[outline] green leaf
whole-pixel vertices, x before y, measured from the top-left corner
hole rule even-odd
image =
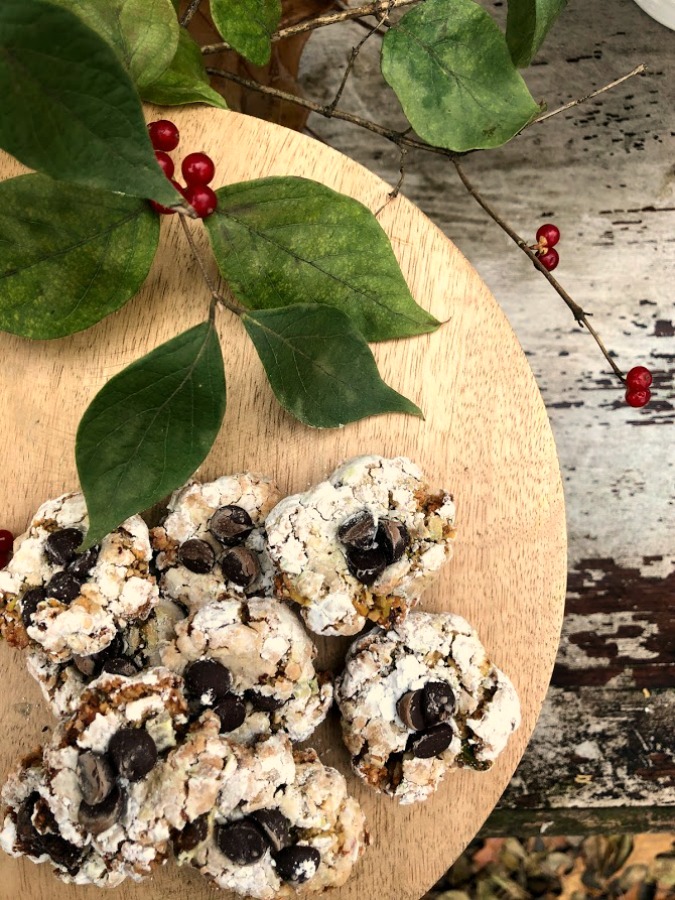
[[[150,507],[186,481],[206,457],[219,431],[225,411],[226,395],[223,361],[217,334],[211,322],[204,322],[163,344],[119,373],[101,389],[84,414],[77,432],[76,457],[81,486],[86,498],[90,524],[85,545],[92,546],[131,515]]]
[[[187,206],[163,174],[155,158],[143,117],[139,98],[131,81],[111,47],[71,12],[40,0],[1,0],[0,5],[0,96],[2,100],[0,119],[0,146],[30,168],[41,171],[56,179],[140,197],[149,197],[167,206]]]
[[[506,39],[514,65],[522,68],[529,66],[551,27],[566,5],[567,0],[509,0],[507,18]]]
[[[431,144],[459,152],[499,146],[517,134],[540,110],[512,62],[505,38],[489,14],[471,0],[429,0],[407,13],[385,36],[382,49],[382,73],[394,90],[413,128],[423,139]]]
[[[320,428],[337,427],[370,416],[385,413],[402,413],[422,416],[421,410],[412,402],[388,386],[380,377],[374,357],[366,342],[344,313],[332,307],[300,304],[279,309],[248,312],[242,315],[242,320],[257,350],[273,390],[281,405],[305,424]]]
[[[178,47],[179,28],[176,13],[171,0],[50,0],[74,13],[113,47],[136,85],[141,89],[156,80],[170,64]]]
[[[199,45],[194,41],[186,29],[181,28],[178,50],[171,64],[158,80],[147,86],[142,93],[145,100],[159,105],[175,106],[193,103],[206,103],[226,110],[227,106],[223,97],[211,87],[205,70]]]
[[[415,303],[406,284],[386,235],[373,214],[361,203],[311,180],[293,177],[273,177],[226,186],[218,191],[218,207],[215,214],[204,220],[220,271],[237,297],[250,308],[276,308],[298,303],[330,304],[343,310],[367,339],[375,341],[426,333],[438,328],[439,322]]]
[[[263,66],[269,62],[271,54],[271,38],[279,26],[281,15],[281,0],[211,0],[210,7],[213,20],[221,36],[238,52],[256,65]]]
[[[28,175],[0,182],[0,329],[34,339],[52,339],[83,330],[121,307],[137,293],[148,273],[156,252],[159,235],[159,219],[147,202],[136,198],[91,190],[56,182],[43,175]]]

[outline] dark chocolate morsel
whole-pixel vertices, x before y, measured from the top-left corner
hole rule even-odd
[[[410,542],[410,538],[406,526],[402,523],[394,520],[386,519],[381,519],[379,525],[377,535],[377,544],[384,550],[387,560],[387,564],[390,565],[402,558],[403,555]]]
[[[70,875],[76,874],[80,867],[83,850],[69,842],[60,835],[56,834],[48,834],[41,837],[41,847],[47,854],[55,865],[65,868]]]
[[[251,865],[261,859],[267,849],[267,842],[254,822],[245,819],[218,827],[216,834],[216,842],[222,853],[235,864],[243,866]]]
[[[431,758],[439,755],[445,751],[451,744],[453,737],[453,731],[449,724],[442,723],[431,728],[415,737],[411,744],[411,749],[414,756],[423,759]]]
[[[119,819],[123,813],[126,797],[119,785],[115,784],[106,798],[101,804],[91,805],[81,801],[78,813],[78,821],[92,836],[97,836],[112,827]]]
[[[229,670],[215,659],[201,659],[189,664],[184,673],[185,686],[189,694],[201,701],[204,706],[212,706],[219,700],[225,697],[231,689],[232,679]]]
[[[277,809],[262,809],[251,813],[250,817],[258,826],[272,849],[275,853],[291,844],[291,828],[289,820]]]
[[[421,731],[426,725],[423,710],[423,690],[409,691],[400,698],[397,703],[397,712],[404,725],[411,731]]]
[[[210,544],[202,540],[196,539],[191,539],[181,544],[178,549],[177,556],[179,562],[192,572],[200,574],[205,574],[211,571],[215,563],[216,557],[215,552]]]
[[[282,880],[294,884],[303,884],[312,878],[316,873],[321,862],[320,852],[316,848],[303,845],[296,845],[282,850],[274,856],[274,860],[277,873]]]
[[[75,557],[67,566],[67,571],[80,581],[84,581],[89,575],[98,559],[100,547],[94,546]]]
[[[45,590],[47,597],[53,598],[65,604],[69,604],[79,596],[81,591],[81,582],[71,574],[65,571],[54,574],[46,586]]]
[[[454,694],[448,682],[430,682],[425,685],[423,692],[423,706],[426,725],[430,726],[450,720],[454,712],[456,703]]]
[[[266,712],[273,712],[279,709],[284,705],[285,701],[271,695],[264,694],[254,690],[249,689],[245,691],[245,698],[256,710]]]
[[[246,709],[245,704],[241,698],[231,692],[221,699],[212,709],[219,718],[221,723],[220,728],[220,733],[228,733],[233,731],[242,725],[246,717]]]
[[[74,528],[65,528],[51,533],[46,540],[44,547],[45,553],[50,563],[54,565],[65,566],[75,558],[77,549],[83,541],[83,533],[80,529]]]
[[[143,728],[124,728],[114,734],[109,743],[108,751],[119,774],[132,782],[138,781],[150,772],[157,762],[158,754],[156,745],[150,734]]]
[[[40,602],[46,599],[46,593],[42,587],[36,587],[27,591],[23,596],[21,600],[21,617],[24,625],[27,629],[32,623],[32,616],[35,613]]]
[[[387,561],[384,550],[377,545],[366,550],[348,547],[346,553],[348,568],[351,574],[361,583],[368,586],[373,584],[386,567]]]
[[[41,797],[37,792],[33,792],[22,803],[17,812],[15,824],[18,846],[22,853],[29,855],[41,855],[41,836],[36,829],[33,823],[33,815],[36,804]]]
[[[76,668],[87,678],[93,678],[97,673],[98,666],[94,656],[85,656],[73,655],[72,660]]]
[[[102,668],[103,673],[132,677],[138,674],[138,669],[132,660],[126,657],[114,657],[104,661]]]
[[[259,577],[261,570],[260,564],[257,554],[249,548],[242,546],[238,546],[227,550],[221,560],[222,574],[229,580],[242,587],[248,587]]]
[[[192,851],[208,837],[208,812],[189,823],[179,832],[174,833],[173,838],[173,845],[174,853],[178,856],[182,853],[186,853]]]
[[[339,540],[347,546],[359,549],[367,549],[371,547],[375,541],[377,530],[377,526],[374,517],[368,509],[364,509],[351,516],[340,525],[337,532]]]
[[[78,758],[77,767],[78,782],[84,802],[89,806],[95,806],[103,802],[114,787],[115,779],[115,773],[108,756],[87,750],[81,753]]]
[[[212,535],[222,544],[228,546],[233,546],[242,542],[250,534],[254,527],[253,522],[248,512],[240,506],[234,505],[227,505],[216,509],[209,522],[209,529]]]

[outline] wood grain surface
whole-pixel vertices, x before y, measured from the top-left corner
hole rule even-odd
[[[221,433],[200,474],[204,478],[243,469],[263,471],[275,477],[284,491],[296,491],[325,476],[341,460],[360,453],[408,454],[420,464],[432,483],[452,489],[458,504],[460,529],[455,558],[422,602],[427,610],[451,609],[467,616],[477,627],[494,660],[511,675],[523,701],[523,725],[489,774],[462,771],[447,778],[436,796],[425,804],[403,808],[366,790],[349,774],[350,786],[366,810],[373,843],[348,885],[331,895],[337,900],[417,900],[478,830],[506,786],[526,746],[544,698],[558,644],[566,573],[564,508],[556,453],[546,413],[531,370],[500,308],[467,260],[415,206],[400,197],[380,216],[415,298],[446,324],[433,335],[374,347],[384,379],[422,405],[426,420],[397,416],[378,417],[336,431],[320,432],[301,426],[278,407],[241,325],[229,313],[219,317],[228,384],[228,409]],[[161,342],[205,318],[209,298],[175,217],[164,219],[160,251],[143,291],[122,310],[83,334],[53,342],[30,342],[0,334],[2,369],[0,456],[4,461],[0,498],[4,526],[20,533],[40,501],[77,486],[74,458],[74,434],[81,414],[99,387],[122,367]],[[266,175],[292,174],[313,177],[378,209],[385,199],[388,187],[354,162],[308,138],[232,113],[201,109],[171,113],[182,131],[182,153],[203,149],[215,158],[220,184]],[[24,671],[21,656],[2,645],[0,652],[3,675],[0,773],[3,777],[21,754],[38,743],[50,722],[37,689]],[[1,856],[0,898],[98,898],[99,890],[62,886],[46,868]],[[126,900],[216,896],[199,875],[170,866],[142,886],[126,885],[106,895]],[[313,739],[325,762],[349,773],[334,716]],[[345,642],[322,642],[322,658],[337,666]],[[20,168],[4,156],[0,161],[0,178],[18,174]],[[193,225],[204,254],[207,246],[198,223]]]

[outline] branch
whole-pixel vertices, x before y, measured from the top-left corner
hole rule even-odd
[[[192,0],[183,15],[179,20],[179,24],[183,27],[187,28],[192,19],[201,5],[202,0]]]
[[[290,26],[281,29],[272,36],[271,40],[275,42],[322,27],[364,16],[373,15],[389,9],[401,8],[412,5],[421,0],[375,0],[363,6],[346,9],[333,13],[325,14],[309,18]],[[210,54],[232,49],[227,42],[202,46],[202,54]]]
[[[467,191],[493,220],[531,260],[535,266],[544,276],[563,300],[571,311],[577,323],[584,326],[593,337],[608,363],[621,381],[625,383],[623,374],[610,355],[600,337],[588,320],[589,315],[568,293],[552,275],[541,263],[536,254],[530,247],[492,208],[485,199],[475,188],[466,175],[458,160],[454,159],[453,163],[459,177]]]
[[[221,305],[229,310],[238,316],[247,311],[245,307],[233,302],[217,291],[215,284],[208,272],[204,262],[200,255],[189,227],[182,217],[180,220],[182,226],[193,256],[197,263],[201,272],[203,278],[211,294],[212,301],[209,312],[209,319],[213,320],[216,304]]]
[[[542,122],[558,114],[583,103],[617,86],[631,78],[646,71],[646,65],[640,64],[627,74],[597,89],[581,98],[575,99],[559,107],[536,118],[526,127]]]

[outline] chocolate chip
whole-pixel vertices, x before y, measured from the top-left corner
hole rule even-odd
[[[102,667],[106,660],[123,657],[125,649],[125,642],[121,633],[117,632],[109,645],[97,653],[89,656],[73,656],[73,662],[80,672],[89,678],[96,676],[102,671]]]
[[[273,712],[279,709],[284,705],[285,701],[278,698],[272,695],[264,694],[254,690],[250,689],[245,691],[245,699],[251,703],[255,710],[266,712]]]
[[[96,805],[90,805],[84,802],[81,803],[78,812],[78,821],[91,835],[96,836],[107,830],[117,822],[123,813],[126,798],[122,789],[116,784],[103,802]]]
[[[51,533],[46,540],[44,547],[45,553],[49,561],[55,565],[65,566],[75,558],[77,549],[83,541],[83,532],[76,528],[66,528]]]
[[[358,581],[365,585],[372,585],[387,566],[386,556],[383,549],[377,546],[366,550],[360,550],[356,548],[347,548],[346,556],[349,571]]]
[[[84,581],[90,574],[98,559],[100,548],[95,546],[76,556],[67,566],[67,571],[80,581]]]
[[[224,577],[242,587],[248,587],[260,576],[261,568],[257,554],[245,546],[238,546],[227,550],[222,557],[221,564]]]
[[[86,678],[93,678],[97,671],[97,664],[95,658],[92,656],[84,656],[74,655],[72,658],[75,666]]]
[[[261,859],[267,849],[267,843],[256,825],[251,821],[245,819],[230,824],[218,827],[216,834],[216,842],[222,853],[235,864],[243,866],[251,865]]]
[[[214,537],[222,544],[229,546],[233,546],[242,542],[250,534],[254,527],[253,522],[248,512],[241,507],[234,505],[226,505],[215,511],[209,522],[209,529]]]
[[[377,530],[377,526],[374,517],[368,509],[364,509],[351,516],[339,526],[337,534],[340,541],[347,546],[359,549],[367,549],[371,547],[375,541]]]
[[[174,833],[173,838],[173,846],[174,852],[177,856],[183,853],[187,853],[193,850],[208,837],[208,813],[187,824],[182,831]]]
[[[110,740],[108,749],[113,762],[119,774],[132,782],[138,781],[150,772],[156,763],[158,756],[156,744],[150,734],[144,728],[125,728],[115,733]]]
[[[53,863],[65,869],[70,875],[74,875],[79,870],[82,858],[83,850],[77,847],[63,838],[62,836],[54,834],[48,834],[41,837],[41,847],[47,854]]]
[[[64,571],[55,574],[50,580],[45,588],[46,595],[59,601],[62,603],[67,604],[73,601],[80,595],[81,589],[81,584],[73,575]]]
[[[204,541],[197,539],[191,539],[180,545],[177,555],[178,561],[192,572],[200,574],[205,574],[211,571],[215,563],[216,558],[215,553],[211,545]]]
[[[24,625],[27,629],[32,623],[32,616],[36,611],[39,603],[46,599],[46,593],[42,587],[37,587],[29,590],[24,594],[21,600],[21,617]]]
[[[228,733],[233,731],[242,725],[246,717],[246,709],[245,704],[240,697],[231,693],[220,700],[213,710],[219,718],[221,723],[220,728],[220,733]]]
[[[40,855],[41,851],[41,836],[37,831],[33,823],[33,816],[35,805],[41,797],[37,792],[33,792],[22,803],[17,812],[15,825],[19,849],[24,853],[30,855]]]
[[[95,806],[103,802],[109,794],[114,786],[115,780],[115,773],[108,757],[102,754],[91,751],[84,751],[78,756],[77,769],[78,781],[84,802],[89,806]]]
[[[138,669],[132,660],[125,657],[115,657],[104,661],[102,668],[103,673],[132,677],[138,674]]]
[[[201,701],[204,706],[213,706],[218,700],[222,699],[229,693],[232,683],[231,675],[228,669],[216,660],[210,659],[201,659],[189,664],[184,673],[185,686],[189,694]]]
[[[273,851],[277,852],[291,844],[290,822],[278,809],[261,809],[252,813],[249,818],[253,820],[259,827]]]
[[[431,758],[439,755],[445,751],[451,744],[453,737],[453,729],[448,725],[444,723],[434,726],[415,738],[411,744],[411,749],[415,757],[423,759]]]
[[[296,845],[284,849],[275,855],[274,860],[277,873],[282,880],[293,884],[303,884],[315,875],[319,867],[321,860],[320,853],[316,848],[302,845]]]
[[[387,519],[381,519],[379,525],[377,535],[377,543],[384,550],[388,566],[401,559],[410,542],[409,532],[403,523],[393,520]]]
[[[397,712],[404,725],[411,731],[421,731],[426,726],[423,709],[423,690],[409,691],[400,698],[397,703]]]
[[[425,685],[423,693],[423,706],[426,723],[429,726],[448,721],[452,718],[456,704],[454,693],[447,682],[430,682]]]

